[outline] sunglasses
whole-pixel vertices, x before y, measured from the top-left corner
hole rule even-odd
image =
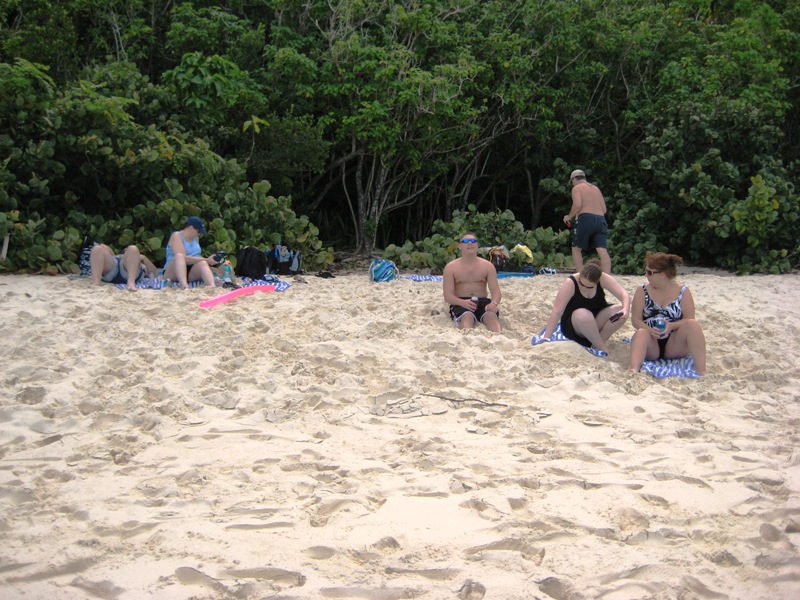
[[[476,242],[479,241],[475,238],[466,238],[461,240],[461,243],[466,244],[478,243]]]
[[[651,276],[651,275],[660,274],[661,272],[662,271],[658,271],[648,268],[646,268],[645,273],[646,271],[646,275]]]
[[[584,284],[580,278],[578,278],[578,283],[583,287],[587,289],[595,289],[596,287],[596,285],[588,285]]]

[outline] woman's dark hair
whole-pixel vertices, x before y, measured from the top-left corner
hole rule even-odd
[[[589,281],[593,283],[598,282],[602,275],[602,270],[600,263],[597,259],[592,259],[585,264],[580,274]]]
[[[670,279],[675,278],[677,274],[677,267],[683,264],[682,258],[676,255],[659,252],[654,253],[649,251],[646,253],[645,264],[646,268],[663,273]]]

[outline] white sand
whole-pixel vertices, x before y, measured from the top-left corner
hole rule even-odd
[[[796,275],[739,277],[688,269],[678,278],[691,286],[709,345],[708,376],[698,381],[627,374],[629,323],[611,341],[611,356],[602,361],[571,342],[531,346],[531,336],[542,328],[563,275],[501,280],[503,333],[459,332],[449,322],[439,283],[370,283],[365,273],[326,279],[308,276],[283,293],[259,294],[206,310],[197,303],[221,292],[209,289],[126,292],[68,277],[0,276],[0,394],[0,597],[37,599],[350,598],[502,599],[671,598],[797,599],[800,595],[800,280]],[[631,293],[642,278],[619,277]]]

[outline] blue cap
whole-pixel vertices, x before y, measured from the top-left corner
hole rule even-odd
[[[203,223],[201,219],[195,216],[190,216],[192,217],[187,218],[185,225],[194,227],[199,233],[204,235],[207,233]]]

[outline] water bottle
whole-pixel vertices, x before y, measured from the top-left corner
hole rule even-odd
[[[222,268],[222,278],[223,282],[232,282],[233,272],[232,266],[229,261],[226,261]]]
[[[666,333],[667,323],[665,319],[661,315],[653,319],[653,327],[659,331],[659,335],[662,336]]]

